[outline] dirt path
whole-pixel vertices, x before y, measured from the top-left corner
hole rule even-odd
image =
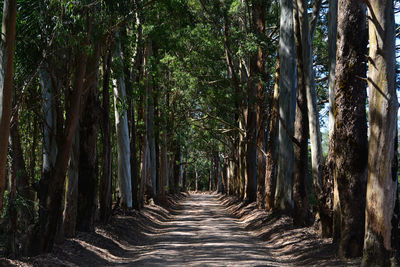
[[[320,239],[313,228],[293,228],[290,217],[275,217],[271,214],[261,210],[256,209],[254,203],[247,206],[231,197],[208,194],[192,194],[186,197],[182,195],[170,199],[170,211],[156,205],[148,205],[139,212],[133,211],[129,214],[114,215],[110,224],[97,226],[95,233],[80,233],[75,237],[55,246],[53,253],[15,260],[0,258],[0,266],[22,266],[26,267],[47,266],[66,266],[70,267],[81,266],[327,266],[331,267],[344,266],[359,266],[361,260],[345,261],[335,258],[335,248],[331,241],[326,239]]]
[[[181,203],[181,210],[173,217],[172,221],[167,222],[167,227],[155,236],[155,243],[149,247],[149,251],[144,253],[135,263],[141,266],[213,266],[288,266],[279,262],[271,256],[266,247],[260,240],[252,236],[242,228],[237,220],[228,215],[224,207],[220,204],[215,195],[201,194],[193,194]]]

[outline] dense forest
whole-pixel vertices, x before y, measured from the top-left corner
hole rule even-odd
[[[332,238],[337,247],[337,256],[345,258],[362,257],[362,266],[397,266],[400,253],[397,127],[398,101],[397,97],[396,36],[400,34],[394,18],[400,9],[397,1],[387,0],[125,0],[118,1],[103,0],[3,0],[0,67],[0,252],[7,257],[29,256],[53,251],[54,244],[82,232],[93,232],[96,224],[108,224],[116,208],[123,211],[140,210],[149,202],[164,203],[168,201],[167,195],[185,191],[212,191],[237,197],[247,204],[255,202],[259,209],[292,217],[294,226],[301,227],[317,224],[321,238]]]

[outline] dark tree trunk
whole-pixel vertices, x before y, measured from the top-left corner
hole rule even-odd
[[[110,115],[110,97],[109,86],[111,70],[112,54],[111,50],[107,50],[106,54],[103,59],[103,75],[102,98],[102,119],[101,123],[102,127],[102,164],[101,166],[102,170],[102,174],[100,182],[99,202],[100,204],[100,221],[106,224],[111,216],[112,210],[112,156],[111,138]]]
[[[338,32],[335,99],[335,127],[333,141],[335,158],[334,177],[338,190],[338,198],[340,203],[338,220],[333,223],[338,224],[335,228],[339,230],[339,255],[343,257],[356,257],[361,255],[363,246],[364,230],[366,182],[368,150],[366,111],[366,63],[367,43],[366,18],[365,5],[360,1],[351,1],[339,0]]]
[[[80,121],[80,154],[79,167],[78,190],[77,229],[80,231],[94,231],[94,226],[95,214],[97,207],[98,175],[98,165],[97,148],[98,128],[99,112],[98,108],[99,104],[98,93],[98,79],[99,61],[100,57],[99,52],[99,47],[96,47],[93,55],[88,61],[86,73],[86,82],[84,88],[87,93]]]
[[[181,153],[181,149],[179,143],[179,141],[175,141],[175,145],[174,150],[175,148],[175,154],[173,168],[173,193],[178,193],[179,191],[179,183],[180,167]]]
[[[40,226],[39,235],[39,242],[38,246],[42,252],[50,252],[53,248],[58,225],[60,221],[62,213],[62,200],[64,192],[64,182],[70,156],[71,149],[80,113],[80,105],[86,68],[87,59],[88,55],[84,53],[77,56],[77,65],[75,71],[75,76],[72,94],[69,100],[69,107],[66,113],[65,127],[59,138],[58,147],[58,151],[54,169],[51,172],[51,176],[42,178],[47,180],[42,180],[39,188],[40,194],[40,213],[39,222]],[[60,120],[57,125],[61,124]]]
[[[3,7],[2,33],[1,42],[2,42],[0,54],[0,78],[1,82],[0,87],[1,94],[0,95],[0,160],[0,216],[2,213],[4,192],[5,190],[7,154],[10,130],[10,124],[12,104],[13,92],[14,62],[14,56],[15,38],[16,26],[17,4],[17,0],[5,0]]]
[[[250,64],[251,73],[253,71],[256,77],[257,99],[256,117],[257,125],[257,172],[256,176],[257,184],[257,205],[260,209],[265,207],[265,177],[266,173],[265,144],[265,124],[266,102],[266,94],[265,81],[263,81],[265,60],[264,48],[259,43],[257,53],[252,60],[255,61]],[[267,1],[259,0],[254,3],[253,10],[253,25],[254,31],[260,40],[265,33],[265,14]]]

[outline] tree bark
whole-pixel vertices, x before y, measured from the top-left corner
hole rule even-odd
[[[279,57],[276,65],[275,80],[274,89],[272,97],[270,97],[270,101],[271,109],[269,117],[269,137],[267,141],[266,169],[265,182],[265,206],[266,210],[272,210],[274,207],[274,201],[276,185],[277,161],[277,142],[279,122],[278,117],[279,119],[279,68],[280,70],[279,61]]]
[[[80,135],[79,124],[77,128],[72,146],[71,154],[70,158],[69,167],[69,173],[66,185],[66,191],[67,189],[63,218],[63,228],[64,236],[68,238],[73,238],[76,234],[77,217],[78,203],[78,186],[79,172],[80,140]]]
[[[395,47],[395,26],[393,1],[385,0],[368,1],[370,49],[369,47],[369,87],[370,91],[369,114],[370,127],[369,138],[368,176],[367,191],[366,220],[364,246],[364,254],[362,266],[391,266],[390,257],[394,255],[395,240],[392,235],[398,226],[394,214],[395,205],[397,197],[397,169],[392,167],[397,165],[397,158],[396,154],[397,144],[393,145],[396,136],[398,103],[396,94],[395,73],[396,58]]]
[[[339,205],[338,201],[338,197],[334,198],[334,194],[338,195],[337,188],[337,183],[333,183],[334,154],[333,143],[330,142],[328,154],[325,164],[325,169],[323,181],[327,184],[323,186],[324,190],[327,194],[325,194],[326,198],[325,212],[321,212],[321,209],[319,210],[321,223],[320,224],[320,235],[323,237],[331,237],[334,232],[339,234],[340,230],[333,230],[333,221],[338,219],[332,218],[333,214],[338,214],[338,209]],[[328,46],[329,68],[328,86],[329,108],[329,140],[332,140],[334,133],[334,125],[335,118],[334,114],[335,96],[334,90],[335,86],[336,51],[338,6],[337,0],[332,0],[329,2],[328,21]],[[335,243],[339,237],[333,237]]]
[[[40,227],[40,241],[39,246],[42,252],[50,252],[53,247],[58,224],[60,220],[62,209],[61,207],[65,177],[69,161],[71,148],[79,118],[80,110],[80,105],[86,68],[87,59],[88,55],[84,52],[77,56],[77,64],[75,70],[75,77],[73,85],[73,90],[69,99],[69,107],[66,112],[66,116],[65,126],[61,134],[60,141],[57,145],[58,149],[57,157],[55,163],[54,169],[51,170],[51,179],[42,181],[40,191],[41,190],[39,219]],[[84,48],[82,51],[86,51]]]
[[[14,61],[14,52],[15,42],[16,26],[17,4],[17,0],[4,0],[3,9],[2,32],[0,55],[0,215],[2,214],[4,193],[6,184],[6,172],[7,154],[10,130],[10,124],[12,104],[13,92]]]
[[[293,135],[294,129],[296,90],[296,56],[293,25],[293,0],[281,0],[280,35],[279,55],[280,59],[280,82],[279,111],[280,124],[279,125],[279,143],[277,180],[275,196],[275,208],[281,211],[290,213],[293,208],[293,194],[292,190],[293,184],[293,174],[294,158],[293,145],[291,139]]]
[[[99,112],[98,108],[99,104],[98,93],[100,49],[99,44],[95,44],[93,55],[88,59],[84,89],[87,94],[84,98],[82,114],[80,120],[80,154],[79,167],[78,190],[77,230],[81,231],[94,232],[94,223],[98,200],[97,196],[98,186],[98,159],[97,150],[98,130]]]
[[[265,124],[266,102],[266,94],[265,81],[263,81],[265,74],[264,68],[265,62],[265,56],[264,49],[259,43],[257,54],[254,60],[255,65],[251,65],[251,69],[255,72],[257,93],[256,121],[257,127],[257,153],[257,171],[256,175],[257,187],[257,205],[260,209],[265,207],[265,180],[266,170],[265,147]],[[265,34],[265,21],[266,1],[262,0],[259,0],[254,3],[253,10],[253,22],[256,35],[261,39]]]
[[[119,192],[121,199],[121,203],[124,208],[132,208],[132,193],[131,176],[130,153],[130,145],[128,124],[126,106],[125,104],[127,100],[124,74],[122,71],[115,82],[114,93],[115,118],[116,120],[117,143],[118,153],[118,176]],[[114,60],[121,68],[123,65],[121,46],[121,42],[118,35],[116,38],[116,42],[114,54]]]
[[[99,199],[100,208],[99,212],[100,222],[107,223],[112,213],[112,156],[111,158],[112,151],[111,142],[110,111],[110,95],[109,88],[111,69],[112,54],[111,50],[107,50],[106,54],[103,59],[103,75],[102,98],[102,119],[101,123],[102,127],[102,162],[101,166],[102,170],[102,174],[100,182],[100,186]]]
[[[303,61],[304,87],[305,87],[308,113],[309,132],[311,149],[311,160],[313,180],[314,191],[318,201],[318,211],[322,210],[323,205],[323,183],[322,179],[323,163],[323,159],[321,141],[321,137],[319,121],[319,115],[317,105],[317,101],[313,69],[312,36],[310,30],[308,18],[308,1],[304,0],[297,0],[297,4],[302,48],[301,51],[301,56]]]
[[[360,1],[350,1],[340,0],[338,12],[338,31],[335,97],[335,126],[333,142],[335,157],[334,180],[337,184],[338,192],[339,210],[339,214],[334,216],[340,219],[333,222],[338,225],[333,227],[341,232],[333,234],[339,236],[339,257],[356,257],[361,255],[364,232],[365,204],[366,177],[368,153],[367,140],[366,101],[366,65],[367,39],[365,5]]]
[[[302,53],[302,46],[304,45],[301,38],[302,34],[300,24],[301,24],[299,14],[299,4],[296,4],[294,26],[295,32],[297,64],[297,86],[298,84],[297,92],[294,136],[298,143],[298,144],[294,146],[294,174],[293,195],[294,205],[293,220],[295,225],[300,226],[304,226],[308,225],[310,220],[308,182],[308,138],[309,134],[307,101],[306,96],[305,74],[304,69],[305,68]]]

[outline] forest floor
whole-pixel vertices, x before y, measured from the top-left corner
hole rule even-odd
[[[341,261],[335,257],[335,250],[329,239],[319,239],[314,228],[293,228],[291,220],[287,217],[277,217],[267,212],[256,209],[254,203],[246,206],[232,197],[226,197],[214,194],[202,194],[194,193],[184,197],[171,199],[167,208],[154,205],[148,205],[139,212],[134,212],[127,215],[115,215],[109,225],[96,227],[95,233],[79,233],[76,238],[68,239],[62,244],[56,246],[53,253],[18,260],[0,259],[0,266],[113,266],[117,265],[138,266],[333,266],[359,266],[360,259],[349,261]]]

